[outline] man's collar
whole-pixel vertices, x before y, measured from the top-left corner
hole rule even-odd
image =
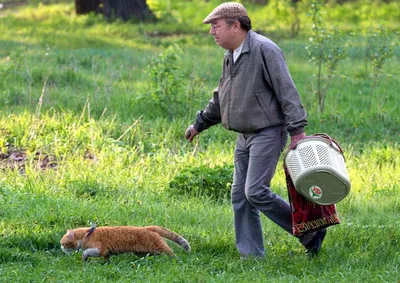
[[[236,50],[241,47],[239,46],[242,45],[241,53],[246,53],[250,51],[249,42],[250,44],[251,33],[255,33],[254,32],[250,30],[251,31],[248,31],[245,38],[241,44],[234,50]],[[233,54],[234,51],[231,52],[230,50],[226,49],[225,52],[225,56],[227,56],[231,53]]]
[[[250,40],[252,36],[255,33],[251,30],[250,29],[247,33],[246,37],[243,43],[242,52],[240,53],[246,53],[250,51]]]

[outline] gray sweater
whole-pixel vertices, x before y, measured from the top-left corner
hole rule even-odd
[[[214,90],[213,97],[204,110],[198,112],[194,126],[196,130],[200,132],[220,122],[226,129],[244,133],[250,133],[268,127],[286,124],[290,135],[295,135],[304,132],[304,128],[307,124],[306,111],[301,103],[299,94],[291,77],[281,49],[269,39],[250,30],[247,34],[240,55],[234,64],[233,61],[233,52],[227,52],[224,59],[222,75],[218,87]]]

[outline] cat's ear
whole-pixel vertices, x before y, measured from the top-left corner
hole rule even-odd
[[[69,230],[68,229],[67,234],[70,239],[73,239],[74,237],[74,231],[73,230]]]

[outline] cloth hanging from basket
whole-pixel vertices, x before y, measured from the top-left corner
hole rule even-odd
[[[289,201],[291,207],[292,217],[292,223],[293,235],[299,236],[325,228],[333,225],[340,224],[340,220],[337,214],[336,208],[335,204],[325,205],[320,205],[313,203],[297,192],[287,169],[286,165],[284,163],[284,170],[286,178],[287,187],[288,191]]]

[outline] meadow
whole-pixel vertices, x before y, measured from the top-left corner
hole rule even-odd
[[[330,227],[321,253],[316,259],[309,259],[296,239],[262,217],[266,254],[264,259],[241,260],[236,250],[230,198],[216,200],[208,194],[171,193],[170,183],[186,170],[198,169],[196,178],[212,181],[219,176],[218,168],[231,168],[236,135],[217,125],[203,133],[190,145],[183,137],[186,127],[193,122],[197,111],[205,107],[219,79],[224,51],[216,45],[201,21],[220,1],[147,1],[161,21],[154,23],[107,21],[97,15],[76,16],[72,1],[28,1],[23,5],[0,11],[0,282],[398,282],[400,278],[400,154],[399,134],[400,116],[400,49],[399,44],[400,4],[396,2],[358,1],[341,5],[328,1],[322,12],[327,27],[340,26],[345,38],[346,57],[338,63],[336,72],[326,92],[325,111],[319,111],[316,89],[318,81],[317,65],[309,60],[308,49],[312,32],[308,1],[303,1],[297,11],[301,24],[300,33],[294,37],[290,35],[293,11],[279,1],[273,1],[267,6],[247,5],[254,28],[277,42],[284,52],[292,75],[308,113],[307,134],[326,132],[339,142],[344,151],[352,186],[350,194],[336,205],[341,224]],[[67,229],[91,225],[161,225],[182,235],[191,243],[192,251],[187,254],[175,244],[169,243],[179,259],[163,256],[140,258],[130,254],[111,257],[111,264],[104,264],[101,258],[82,263],[80,252],[69,257],[61,251],[59,242]],[[372,42],[386,50],[388,56],[379,70],[373,68],[378,63],[366,57]],[[287,190],[281,160],[272,184],[274,192],[287,199]],[[387,30],[387,36],[380,36],[378,28],[382,24]],[[324,72],[323,83],[329,82]]]

